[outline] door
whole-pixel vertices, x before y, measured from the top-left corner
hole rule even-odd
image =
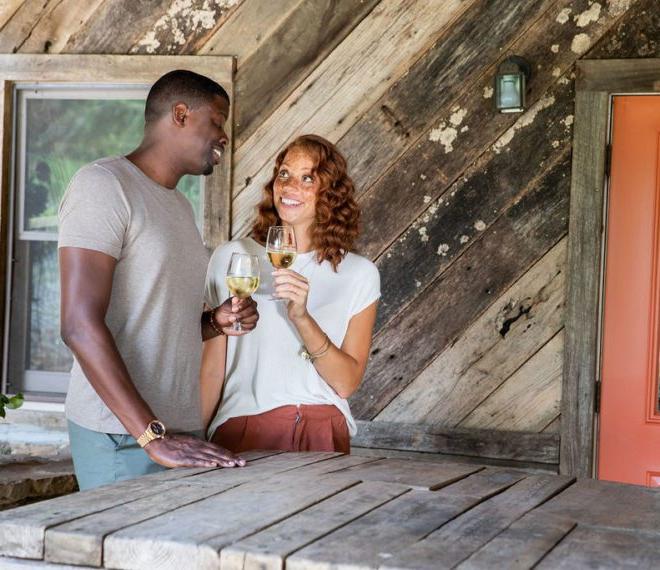
[[[650,486],[660,486],[660,420],[658,379],[660,287],[660,95],[631,96],[613,96],[612,157],[607,225],[601,382],[601,401],[598,444],[598,478]]]

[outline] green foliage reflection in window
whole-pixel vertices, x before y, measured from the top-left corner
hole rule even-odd
[[[57,208],[70,179],[80,167],[102,157],[126,154],[137,147],[142,136],[144,120],[144,101],[127,99],[102,99],[26,98],[26,153],[25,174],[24,230],[57,232]],[[185,176],[177,187],[192,203],[198,225],[201,221],[201,199],[199,177]]]

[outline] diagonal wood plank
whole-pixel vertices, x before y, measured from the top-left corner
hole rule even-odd
[[[581,479],[573,486],[541,507],[539,512],[545,515],[569,517],[581,524],[612,527],[624,529],[637,529],[641,531],[656,532],[660,529],[660,494],[657,489],[590,479]]]
[[[408,486],[372,481],[366,481],[329,498],[295,515],[260,532],[223,549],[221,553],[221,567],[225,570],[241,570],[245,569],[276,570],[284,569],[284,561],[287,556],[320,538],[347,524],[408,491]]]
[[[607,59],[660,57],[660,44],[655,37],[660,26],[660,15],[655,0],[636,0],[628,5],[624,3],[610,2],[607,10],[617,15],[622,16],[613,30],[598,40],[586,56],[590,59]]]
[[[569,182],[565,175],[570,156],[566,155],[532,189],[503,214],[480,241],[478,247],[472,247],[445,271],[440,278],[418,295],[415,303],[381,331],[374,341],[369,366],[359,391],[350,400],[353,413],[358,419],[371,419],[418,375],[433,359],[438,351],[452,342],[491,305],[491,298],[497,298],[566,234]],[[443,306],[443,319],[438,319],[435,313],[427,308]]]
[[[14,15],[23,3],[26,0],[2,0],[0,3],[0,32],[2,32],[5,25]]]
[[[243,235],[249,227],[254,215],[254,207],[260,198],[263,185],[271,174],[273,159],[288,139],[303,132],[314,132],[336,141],[355,120],[377,100],[380,96],[407,68],[415,57],[438,38],[448,24],[473,1],[447,0],[439,12],[437,0],[383,0],[352,32],[283,102],[276,110],[235,153],[233,220],[233,235]]]
[[[287,558],[285,567],[290,570],[332,568],[354,569],[377,568],[391,557],[393,553],[413,544],[439,527],[489,497],[515,484],[523,476],[519,473],[494,470],[486,470],[439,491],[433,492],[420,490],[406,493],[308,546]]]
[[[431,125],[440,123],[439,114],[446,113],[448,105],[452,106],[463,96],[467,86],[473,83],[506,52],[510,43],[524,35],[529,27],[553,4],[554,0],[528,0],[512,3],[505,0],[479,0],[458,18],[449,31],[421,58],[411,66],[409,72],[388,90],[350,129],[338,143],[340,148],[350,159],[351,174],[361,190],[367,190]]]
[[[28,36],[17,51],[21,53],[57,53],[61,52],[71,36],[94,15],[99,7],[106,0],[88,0],[84,3],[77,0],[60,0],[44,17],[40,18]]]
[[[427,423],[436,426],[455,426],[487,394],[519,368],[530,353],[535,353],[563,324],[562,310],[565,284],[564,273],[567,239],[563,239],[509,289],[472,325],[463,333],[456,343],[451,344],[432,361],[426,369],[375,417],[376,421]]]
[[[629,531],[579,526],[571,533],[536,566],[540,570],[570,570],[578,568],[593,568],[619,570],[624,569],[637,570],[646,569],[651,570],[658,567],[658,543],[660,539],[660,533],[644,533],[633,529]]]
[[[229,15],[227,19],[200,48],[197,52],[198,55],[232,55],[237,58],[239,67],[255,52],[258,47],[269,41],[270,34],[284,22],[303,0],[281,0],[277,2],[249,1],[244,1]]]
[[[514,116],[496,113],[493,108],[493,84],[498,62],[484,73],[475,84],[463,86],[464,90],[442,110],[437,121],[429,125],[423,136],[359,199],[364,216],[360,250],[369,257],[375,258],[388,247],[394,237],[403,233],[412,221],[421,216],[474,161],[499,139],[502,152],[506,152],[509,143],[526,131],[510,130],[519,118]],[[562,10],[570,9],[573,15],[589,9],[589,0],[560,0],[539,19],[537,23],[500,55],[502,59],[512,53],[520,55],[535,63],[534,78],[527,101],[530,109],[544,99],[549,88],[570,71],[571,67],[593,40],[599,37],[612,27],[619,17],[603,9],[598,19],[578,28],[577,21],[570,18],[563,24],[556,21]],[[583,43],[572,44],[577,35]],[[572,107],[566,110],[566,116],[573,113]],[[455,235],[456,240],[466,231]],[[424,196],[429,196],[430,202],[425,201]]]
[[[45,502],[28,505],[7,511],[0,512],[0,555],[6,555],[39,559],[43,558],[45,534],[47,528],[121,505],[131,500],[134,495],[146,496],[159,494],[161,488],[167,488],[167,482],[195,476],[200,483],[214,485],[231,471],[238,477],[248,476],[250,470],[264,467],[269,474],[287,470],[328,458],[328,453],[309,453],[307,454],[292,454],[288,458],[276,455],[261,459],[243,470],[174,469],[155,474],[53,499]]]
[[[47,20],[50,14],[61,0],[26,0],[19,5],[11,5],[8,7],[9,11],[15,8],[11,16],[5,23],[0,34],[0,53],[16,53],[30,36],[33,30],[43,22]]]
[[[131,500],[114,507],[82,517],[46,530],[45,539],[45,559],[52,562],[75,564],[87,564],[100,566],[102,562],[103,539],[108,534],[126,527],[175,510],[181,507],[220,493],[244,483],[256,481],[284,469],[295,469],[301,465],[307,465],[309,461],[324,459],[326,455],[292,457],[282,456],[272,461],[257,461],[267,454],[266,458],[277,452],[248,452],[245,457],[250,460],[249,468],[226,470],[215,470],[198,473],[194,479],[189,477],[161,485],[155,494],[147,490],[148,496]],[[343,464],[340,456],[338,468]],[[320,463],[330,463],[326,460]]]
[[[172,0],[167,10],[153,25],[143,28],[139,37],[134,45],[130,48],[130,53],[173,55],[180,54],[194,54],[223,24],[244,0],[216,0],[212,2],[205,0],[188,0],[184,2]]]
[[[571,149],[571,124],[574,102],[573,85],[568,81],[554,86],[540,101],[519,118],[510,132],[506,133],[465,172],[460,179],[435,201],[427,194],[428,208],[388,249],[387,253],[378,259],[377,264],[382,276],[382,297],[376,329],[380,330],[389,320],[401,313],[420,291],[450,267],[458,257],[480,240],[508,207],[543,179]],[[380,224],[378,231],[383,234],[392,230],[391,226]],[[426,169],[421,169],[419,176],[425,176]],[[505,141],[509,150],[503,150]]]
[[[462,421],[458,425],[463,428],[476,428],[509,431],[532,431],[539,432],[558,415],[560,408],[564,334],[560,332],[535,354],[518,370],[492,393]]]
[[[125,569],[157,568],[178,570],[183,566],[191,566],[195,568],[217,568],[220,561],[219,551],[225,546],[246,537],[355,485],[357,480],[349,478],[328,476],[302,479],[294,474],[288,475],[282,474],[269,481],[243,485],[220,494],[178,509],[175,517],[167,514],[160,516],[109,535],[104,542],[104,564],[112,568]],[[156,537],[153,528],[159,528]]]
[[[253,54],[248,60],[239,65],[235,86],[236,94],[236,148],[240,147],[278,107],[285,99],[352,31],[372,10],[379,0],[369,0],[358,2],[337,2],[333,0],[306,0],[299,4],[291,14]]]
[[[573,482],[570,478],[559,476],[529,476],[498,495],[457,517],[419,542],[401,551],[383,564],[383,568],[431,568],[436,569],[453,567],[464,560],[525,514],[564,489]]]
[[[462,563],[457,568],[461,570],[473,570],[505,567],[511,570],[524,570],[533,567],[569,533],[575,528],[576,524],[570,518],[542,515],[536,511],[532,511],[524,516],[501,533]]]
[[[89,18],[69,39],[62,51],[67,53],[126,54],[142,36],[144,30],[153,27],[158,20],[165,15],[173,0],[142,0],[138,2],[131,0],[105,0],[95,13],[93,18]]]
[[[366,481],[379,481],[404,484],[411,487],[432,490],[439,489],[480,470],[480,466],[474,465],[443,463],[439,464],[429,463],[420,464],[420,463],[403,459],[396,459],[385,459],[345,469],[334,474],[347,476]]]

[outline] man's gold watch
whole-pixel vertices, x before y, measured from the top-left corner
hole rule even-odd
[[[152,420],[148,425],[144,433],[140,435],[137,439],[137,443],[143,448],[149,443],[154,440],[163,438],[166,434],[166,429],[164,424],[158,420]]]

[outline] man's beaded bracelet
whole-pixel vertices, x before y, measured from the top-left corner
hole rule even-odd
[[[216,307],[210,311],[209,314],[209,322],[212,329],[219,335],[225,335],[224,331],[220,328],[218,327],[216,322],[215,319],[215,314],[216,310],[220,307]]]

